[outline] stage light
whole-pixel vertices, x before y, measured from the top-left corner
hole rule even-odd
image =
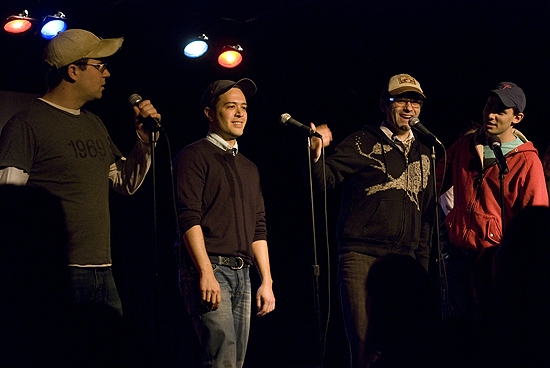
[[[196,58],[200,57],[206,53],[208,49],[208,38],[204,33],[200,36],[187,44],[184,49],[184,55],[190,58]]]
[[[57,34],[66,30],[67,26],[66,22],[64,21],[65,17],[63,13],[59,11],[55,15],[44,17],[43,25],[40,32],[43,38],[48,40],[54,38]]]
[[[222,66],[226,68],[233,68],[240,64],[242,60],[242,53],[243,49],[240,45],[232,46],[227,46],[227,45],[222,48],[222,52],[218,58],[218,63]]]
[[[32,22],[36,20],[28,17],[28,11],[24,10],[21,14],[17,15],[13,15],[7,18],[7,22],[4,26],[4,30],[9,33],[14,34],[24,33],[32,27]]]

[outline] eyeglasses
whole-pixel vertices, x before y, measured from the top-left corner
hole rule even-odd
[[[91,66],[98,70],[101,74],[102,73],[106,70],[107,66],[107,63],[95,63],[97,64],[91,63],[80,63],[76,65],[84,65]]]
[[[423,100],[419,100],[407,98],[396,98],[390,97],[388,100],[396,105],[396,106],[403,107],[410,103],[413,108],[418,108],[422,106],[423,102]]]

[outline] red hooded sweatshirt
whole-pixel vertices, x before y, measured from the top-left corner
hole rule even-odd
[[[456,246],[464,251],[479,250],[499,244],[503,234],[501,204],[501,189],[498,166],[496,162],[483,169],[483,149],[484,133],[481,129],[478,133],[469,134],[461,138],[447,150],[446,162],[442,158],[437,165],[437,187],[442,194],[453,185],[454,205],[445,220],[450,240]],[[549,201],[542,164],[533,143],[528,141],[516,130],[516,134],[524,143],[510,151],[505,156],[509,170],[508,174],[504,175],[504,210],[505,225],[526,206],[548,206]]]

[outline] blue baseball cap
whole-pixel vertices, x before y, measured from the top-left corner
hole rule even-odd
[[[526,98],[524,93],[522,89],[514,83],[510,82],[500,82],[495,89],[490,92],[496,94],[504,105],[504,106],[508,108],[517,107],[519,112],[523,112],[525,108],[526,104]]]

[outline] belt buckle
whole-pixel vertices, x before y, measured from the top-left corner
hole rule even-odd
[[[245,263],[242,257],[235,257],[236,261],[237,261],[237,265],[235,266],[231,266],[231,269],[234,270],[239,270],[243,268]]]

